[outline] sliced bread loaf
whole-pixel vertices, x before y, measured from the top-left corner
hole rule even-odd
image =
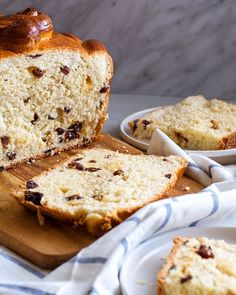
[[[158,128],[166,134],[182,148],[196,150],[207,150],[228,149],[236,147],[236,105],[216,99],[208,100],[201,96],[191,96],[181,101],[175,105],[171,106],[160,107],[156,111],[147,114],[138,120],[129,123],[133,133],[137,137],[141,139],[150,139],[154,130]]]
[[[58,219],[71,222],[85,228],[93,235],[100,235],[122,221],[144,205],[151,202],[165,197],[165,193],[174,186],[177,180],[183,173],[188,163],[182,158],[177,156],[161,157],[149,155],[132,155],[119,153],[104,149],[92,148],[84,150],[79,154],[70,158],[66,162],[43,174],[30,180],[21,187],[14,189],[13,194],[20,203],[30,208],[37,209],[41,212],[52,216]]]
[[[204,237],[196,238],[184,238],[178,237],[174,239],[174,244],[166,263],[158,274],[158,295],[211,295],[236,294],[236,245],[227,244],[222,240],[210,240]]]
[[[82,146],[95,139],[102,126],[106,116],[110,86],[113,71],[112,60],[105,48],[99,41],[91,40],[82,42],[78,37],[68,34],[59,34],[53,31],[53,27],[50,17],[33,9],[27,9],[23,12],[10,16],[0,16],[0,144],[0,165],[1,169],[26,159],[45,155],[49,155],[57,150],[67,149],[75,145]]]

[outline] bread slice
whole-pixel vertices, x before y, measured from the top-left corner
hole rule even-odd
[[[236,245],[228,244],[222,240],[211,240],[204,237],[195,238],[177,237],[174,240],[174,244],[166,263],[158,274],[157,278],[158,282],[158,295],[211,295],[236,294]]]
[[[134,212],[148,203],[165,197],[165,193],[174,186],[177,180],[183,173],[188,163],[182,158],[177,156],[161,157],[150,155],[136,155],[124,154],[105,149],[92,148],[90,149],[85,149],[62,164],[49,171],[28,181],[21,187],[13,190],[13,194],[20,203],[27,207],[39,210],[60,220],[71,222],[87,229],[88,232],[96,236],[100,235],[122,221]]]
[[[133,133],[137,137],[141,139],[150,139],[155,129],[158,128],[166,134],[182,148],[194,150],[209,150],[228,149],[236,147],[236,105],[216,99],[208,100],[201,96],[191,96],[181,101],[175,105],[171,106],[160,107],[156,111],[147,114],[138,120],[129,123]]]
[[[68,149],[74,146],[81,146],[87,144],[96,138],[105,120],[111,81],[113,71],[112,60],[102,43],[95,40],[82,41],[77,37],[70,34],[59,34],[53,31],[53,26],[50,18],[46,15],[38,12],[34,9],[28,9],[15,15],[0,17],[0,147],[0,168],[8,167],[16,163],[27,159],[50,154],[58,150]]]

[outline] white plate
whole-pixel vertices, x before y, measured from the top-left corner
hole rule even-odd
[[[133,136],[132,132],[128,124],[129,122],[133,121],[142,117],[146,114],[155,110],[159,108],[152,108],[150,109],[146,109],[130,115],[123,120],[120,125],[120,130],[121,136],[125,141],[134,146],[142,150],[146,151],[150,142],[150,140],[144,139],[139,139]],[[212,159],[221,164],[235,164],[236,162],[236,148],[232,148],[234,149],[220,150],[207,150],[203,151],[189,150],[185,150],[186,152],[191,153],[197,153],[208,157]]]
[[[157,291],[156,275],[161,268],[172,247],[172,239],[176,236],[185,236],[189,237],[194,236],[203,236],[215,239],[222,239],[229,243],[236,244],[236,228],[226,227],[214,227],[208,228],[195,227],[191,228],[185,228],[173,231],[154,237],[138,246],[128,257],[123,264],[120,275],[120,280],[122,292],[125,295],[155,295]]]

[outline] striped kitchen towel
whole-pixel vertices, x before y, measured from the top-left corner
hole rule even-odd
[[[185,152],[166,135],[161,131],[157,129],[153,134],[148,150],[148,154],[152,154],[166,156],[173,154],[181,156],[186,159],[189,163],[188,168],[185,174],[196,180],[205,186],[209,186],[211,183],[216,182],[233,179],[235,177],[233,173],[224,167],[220,165],[214,161],[206,157],[202,156],[198,154],[188,154]]]
[[[66,295],[77,294],[116,295],[121,294],[119,276],[120,270],[125,259],[137,245],[155,235],[181,227],[192,226],[206,226],[219,225],[236,226],[236,181],[232,172],[209,159],[195,154],[188,155],[160,131],[155,131],[149,149],[149,153],[166,155],[171,154],[177,154],[186,158],[190,163],[186,173],[205,186],[204,190],[198,193],[162,200],[149,204],[91,245],[83,250],[70,260],[51,272],[45,272],[4,249],[0,251],[1,270],[0,274],[0,294],[35,294],[39,295],[54,294]]]

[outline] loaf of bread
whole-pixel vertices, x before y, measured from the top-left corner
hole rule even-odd
[[[158,274],[158,295],[223,295],[236,294],[236,245],[228,244],[222,240],[210,240],[204,237],[196,238],[184,238],[178,237],[174,239],[174,244],[166,263]]]
[[[13,194],[20,203],[29,208],[36,209],[41,212],[52,216],[60,220],[68,221],[84,228],[90,233],[95,236],[99,236],[110,229],[115,225],[121,222],[137,210],[146,204],[159,199],[164,198],[167,191],[174,186],[177,180],[183,173],[188,163],[182,158],[177,156],[161,157],[150,155],[136,155],[124,154],[105,149],[93,148],[89,149],[85,149],[75,156],[51,170],[40,175],[28,181],[21,187],[13,190]]]
[[[191,96],[181,101],[175,105],[162,107],[151,113],[146,114],[144,117],[129,123],[133,133],[133,135],[141,139],[150,139],[154,130],[158,128],[170,137],[175,142],[184,149],[197,150],[209,150],[228,149],[236,147],[236,105],[216,99],[208,100],[201,96]]]
[[[61,34],[54,32],[51,20],[48,16],[30,8],[11,16],[0,16],[0,23],[0,145],[0,170],[24,160],[50,154],[58,150],[68,149],[73,146],[82,146],[95,139],[102,126],[105,119],[111,80],[113,72],[112,60],[105,48],[101,43],[95,40],[82,41],[76,36],[69,34]]]

